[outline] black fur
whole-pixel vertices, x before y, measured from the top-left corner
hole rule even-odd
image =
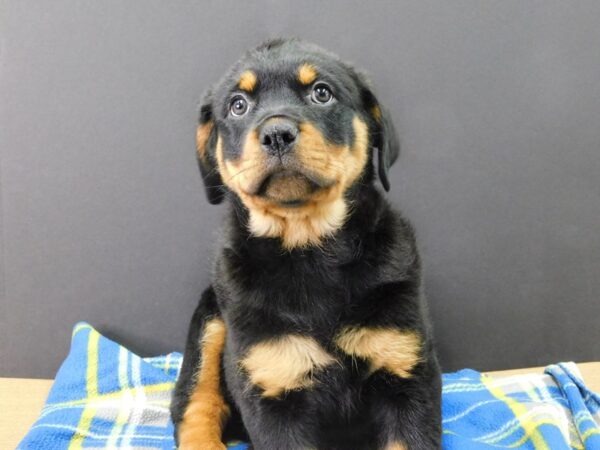
[[[222,231],[223,239],[216,258],[212,286],[204,294],[192,319],[183,366],[172,403],[172,416],[176,426],[180,423],[199,360],[198,335],[206,319],[218,315],[225,321],[228,335],[223,360],[223,391],[231,403],[233,414],[232,423],[243,424],[256,450],[331,449],[380,450],[393,440],[404,443],[408,449],[436,449],[440,447],[440,377],[423,295],[420,261],[412,227],[402,216],[393,210],[373,182],[375,170],[372,162],[368,162],[361,178],[344,194],[352,206],[347,221],[334,235],[324,239],[320,246],[283,250],[279,239],[252,236],[247,227],[249,212],[236,195],[224,188],[215,168],[205,164],[203,172],[210,201],[215,204],[225,196],[230,200],[229,212]],[[274,83],[290,62],[308,60],[328,69],[328,78],[337,86],[340,108],[326,120],[339,125],[323,126],[323,132],[331,142],[344,142],[351,133],[344,124],[351,113],[361,115],[369,125],[371,146],[379,151],[378,173],[385,188],[389,189],[388,170],[398,155],[398,141],[389,115],[384,111],[380,121],[374,120],[369,113],[378,102],[361,75],[331,54],[301,41],[278,40],[268,43],[249,53],[215,89],[203,107],[201,120],[215,120],[217,132],[228,135],[226,152],[235,153],[245,123],[226,124],[227,90],[237,72],[249,63],[258,71],[260,83]],[[251,387],[238,363],[251,346],[261,341],[290,333],[309,335],[341,362],[316,374],[318,382],[314,388],[288,392],[280,399],[264,399],[258,387]],[[382,370],[369,374],[366,362],[349,358],[332,343],[335,334],[346,325],[385,327],[417,331],[423,338],[421,361],[414,369],[412,378],[400,378]],[[230,427],[228,434],[244,431]],[[310,120],[325,120],[316,113]],[[280,107],[285,109],[286,101],[283,97]]]

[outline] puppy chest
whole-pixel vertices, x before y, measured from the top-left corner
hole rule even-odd
[[[290,393],[308,392],[345,395],[350,387],[358,387],[367,380],[378,373],[385,372],[399,378],[411,378],[415,367],[421,360],[421,337],[415,332],[392,329],[360,327],[342,327],[332,334],[331,340],[322,341],[308,334],[289,332],[256,341],[244,348],[239,348],[234,356],[237,369],[245,390],[257,392],[261,397],[271,399],[283,399]]]

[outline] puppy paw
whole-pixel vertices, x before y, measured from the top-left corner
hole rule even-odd
[[[178,450],[226,450],[227,446],[220,441],[203,441],[205,442],[183,443],[179,445]]]

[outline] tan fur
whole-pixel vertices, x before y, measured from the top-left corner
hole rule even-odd
[[[405,445],[398,442],[395,442],[388,444],[385,449],[386,450],[407,450],[407,448]]]
[[[265,195],[271,200],[279,202],[283,202],[302,199],[307,197],[311,192],[311,186],[309,180],[304,176],[297,174],[277,174],[273,176],[266,190]]]
[[[201,343],[202,359],[198,370],[196,383],[178,431],[180,443],[179,449],[223,450],[227,447],[221,441],[222,430],[230,411],[220,391],[220,378],[221,356],[225,342],[226,329],[222,319],[212,319],[206,323]]]
[[[313,125],[309,123],[304,123],[300,125],[299,141],[297,145],[297,154],[301,163],[311,171],[325,179],[334,179],[340,190],[337,194],[342,194],[361,174],[367,160],[368,131],[367,125],[356,115],[353,120],[354,140],[352,147],[332,145],[326,141],[322,133]]]
[[[353,122],[355,138],[352,147],[333,145],[326,141],[321,132],[311,124],[302,122],[295,152],[302,167],[325,180],[331,180],[331,185],[308,196],[302,206],[292,208],[281,206],[275,202],[250,194],[257,189],[256,183],[262,180],[266,157],[260,146],[256,131],[249,133],[245,141],[241,157],[234,161],[224,160],[221,138],[217,143],[217,160],[224,183],[240,196],[241,200],[250,211],[249,229],[255,236],[274,237],[282,238],[283,247],[288,249],[310,245],[319,245],[324,237],[332,234],[342,226],[347,216],[348,206],[343,197],[344,192],[361,174],[367,161],[368,153],[368,130],[364,121],[355,115]],[[291,179],[292,186],[287,186],[298,193],[306,187],[298,185],[294,186]]]
[[[336,362],[335,358],[326,352],[313,338],[297,335],[288,335],[259,343],[252,347],[241,363],[242,368],[247,372],[251,383],[262,388],[264,397],[277,397],[287,390],[304,389],[311,387],[314,383],[313,375],[316,371]]]
[[[240,75],[240,78],[238,84],[239,88],[247,92],[251,92],[255,89],[257,82],[257,76],[253,71],[247,70]]]
[[[299,82],[304,85],[308,85],[314,82],[318,75],[316,68],[312,64],[303,63],[298,69],[297,77]]]
[[[342,330],[335,339],[336,345],[346,354],[367,360],[370,364],[372,371],[383,369],[403,378],[410,378],[412,369],[420,361],[421,339],[417,332],[406,331],[390,328],[349,327]]]
[[[212,121],[202,124],[197,127],[196,140],[196,146],[198,157],[203,161],[205,161],[206,155],[206,145],[207,143],[214,125]]]
[[[320,245],[323,237],[331,235],[344,224],[347,214],[347,206],[344,200],[340,198],[331,202],[323,203],[313,203],[287,211],[277,206],[251,209],[249,228],[254,235],[268,237],[278,237],[282,239],[282,246],[286,249],[300,248],[310,245]],[[297,208],[299,211],[292,210]]]
[[[372,107],[371,111],[372,115],[377,122],[380,122],[381,120],[381,110],[379,106],[377,105],[376,105]]]

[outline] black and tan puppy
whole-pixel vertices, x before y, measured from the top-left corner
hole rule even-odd
[[[197,136],[197,151],[210,203],[230,202],[230,206],[215,264],[212,286],[205,291],[192,319],[181,373],[171,407],[180,449],[223,450],[224,435],[244,429],[255,450],[336,449],[376,450],[433,449],[440,447],[440,378],[422,293],[420,262],[411,225],[391,208],[374,184],[375,166],[383,187],[389,190],[388,169],[398,156],[399,146],[390,118],[362,76],[335,56],[315,46],[296,40],[273,40],[247,53],[203,99]]]

